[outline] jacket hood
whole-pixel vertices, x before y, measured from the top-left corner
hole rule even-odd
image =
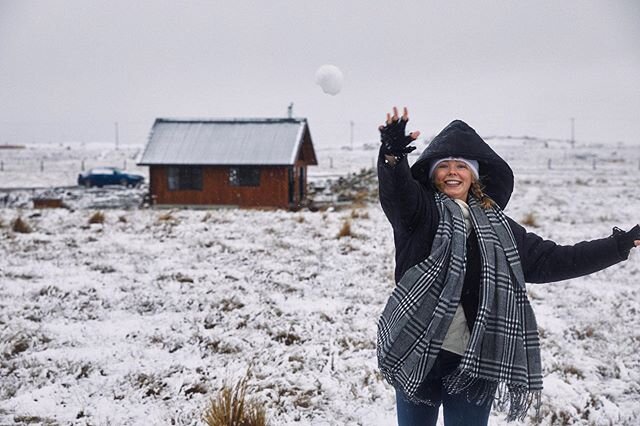
[[[413,177],[424,184],[430,184],[429,168],[432,161],[443,158],[452,157],[461,157],[479,162],[480,179],[485,188],[484,192],[498,204],[501,209],[505,209],[513,191],[514,183],[513,172],[509,166],[471,127],[461,120],[454,120],[437,135],[432,140],[411,169]]]

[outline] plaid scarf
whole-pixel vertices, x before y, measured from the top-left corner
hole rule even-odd
[[[504,410],[509,405],[507,420],[523,419],[534,398],[539,408],[542,380],[538,332],[534,314],[527,297],[523,273],[513,234],[504,214],[498,207],[483,209],[474,198],[469,198],[471,220],[477,235],[482,259],[479,308],[469,342],[457,370],[444,378],[443,383],[446,391],[451,394],[466,392],[467,400],[480,404],[493,400],[498,388],[497,405]],[[440,213],[440,220],[429,257],[406,271],[392,293],[379,320],[377,352],[379,368],[388,382],[402,391],[415,402],[434,402],[420,399],[416,392],[433,366],[460,300],[465,275],[467,235],[461,209],[449,196],[436,192],[435,200]]]

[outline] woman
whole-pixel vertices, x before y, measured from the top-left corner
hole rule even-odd
[[[503,213],[513,190],[513,174],[508,164],[493,151],[471,127],[459,120],[452,122],[435,137],[413,166],[409,167],[406,155],[416,148],[408,145],[419,136],[419,132],[404,135],[409,112],[405,109],[401,118],[395,108],[380,129],[382,143],[378,166],[381,205],[393,228],[396,253],[395,288],[378,322],[378,364],[385,378],[395,387],[399,425],[436,425],[439,406],[443,405],[445,425],[485,425],[497,391],[500,404],[509,405],[508,420],[523,419],[532,401],[539,405],[542,380],[537,324],[526,294],[525,282],[541,283],[573,278],[598,271],[626,259],[632,247],[640,245],[640,225],[627,232],[615,228],[612,237],[562,247],[527,231]]]

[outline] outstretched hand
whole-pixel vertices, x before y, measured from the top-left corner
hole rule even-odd
[[[640,224],[636,224],[633,228],[626,232],[616,227],[614,229],[614,235],[618,240],[618,244],[622,247],[627,249],[625,250],[630,250],[631,248],[640,246]]]
[[[639,247],[640,245],[640,225],[638,224],[632,228],[629,232],[634,240],[633,242],[635,247]]]
[[[387,155],[399,156],[403,157],[417,148],[414,146],[409,146],[409,144],[416,140],[421,135],[419,131],[412,132],[405,136],[406,125],[408,121],[408,111],[405,106],[403,110],[403,115],[399,118],[397,107],[393,107],[393,115],[387,112],[385,125],[379,126],[384,153]]]

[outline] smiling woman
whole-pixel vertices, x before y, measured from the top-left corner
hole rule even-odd
[[[403,117],[394,109],[380,129],[382,142],[378,166],[381,205],[393,228],[396,251],[395,287],[378,322],[378,365],[383,375],[396,391],[398,425],[435,425],[442,404],[445,425],[486,426],[494,397],[500,387],[498,407],[508,407],[508,420],[524,419],[531,404],[539,408],[543,382],[538,331],[535,316],[527,295],[526,282],[539,283],[558,281],[590,274],[625,260],[640,238],[640,225],[626,233],[616,228],[610,237],[563,247],[529,232],[503,213],[513,190],[514,180],[511,168],[470,126],[459,120],[453,121],[435,137],[413,166],[409,167],[406,155],[414,149],[410,145],[420,132],[405,134],[408,113],[405,107]]]
[[[448,195],[449,197],[466,201],[472,184],[478,177],[478,170],[477,161],[460,158],[449,158],[436,161],[431,168],[431,174],[435,185],[439,191]],[[472,161],[476,164],[474,165],[470,162]]]

